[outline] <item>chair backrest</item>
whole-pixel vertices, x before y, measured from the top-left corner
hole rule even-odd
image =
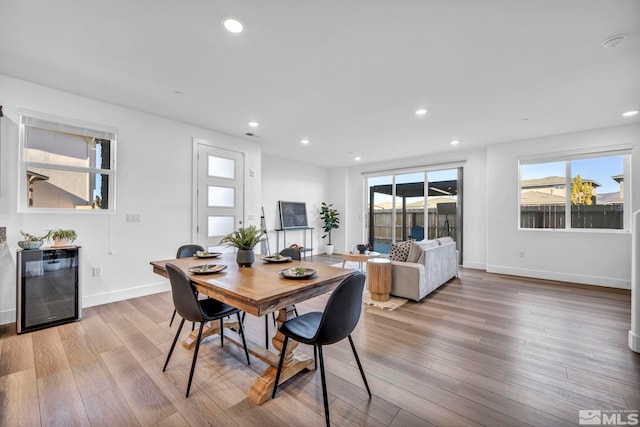
[[[195,256],[196,252],[199,251],[204,251],[204,248],[202,246],[195,244],[187,244],[189,245],[184,245],[179,248],[177,252],[176,258],[183,258]]]
[[[424,227],[419,225],[416,225],[411,227],[410,232],[410,238],[417,241],[420,241],[424,239]]]
[[[283,256],[287,256],[291,257],[292,260],[296,260],[300,261],[301,259],[301,253],[299,250],[292,248],[286,248],[281,251],[280,252],[279,254]]]
[[[202,322],[204,319],[196,292],[187,275],[181,269],[170,263],[166,263],[166,269],[170,280],[174,305],[178,314],[186,320],[193,322]]]
[[[328,345],[340,341],[350,335],[358,323],[361,313],[363,292],[365,280],[365,275],[360,272],[345,278],[332,293],[328,300],[323,313],[318,330],[313,340],[317,345]]]

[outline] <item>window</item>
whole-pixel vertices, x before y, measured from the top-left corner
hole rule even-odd
[[[614,154],[609,155],[578,156],[547,162],[520,162],[520,229],[602,229],[619,230],[626,229],[625,196],[629,190],[624,185],[629,163],[629,153]]]
[[[28,115],[21,115],[20,122],[22,157],[22,170],[20,206],[22,211],[53,210],[71,210],[114,211],[115,204],[113,199],[115,184],[114,156],[116,139],[115,132],[90,128],[86,126],[61,123]]]

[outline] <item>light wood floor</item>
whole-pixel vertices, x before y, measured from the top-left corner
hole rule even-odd
[[[330,406],[333,424],[357,426],[495,426],[536,425],[551,426],[578,425],[578,409],[640,410],[640,356],[626,347],[630,319],[630,297],[628,292],[489,274],[469,269],[418,304],[411,301],[393,312],[367,307],[353,336],[374,396],[369,401],[347,341],[325,348]],[[254,377],[266,367],[255,358],[247,368],[242,351],[231,344],[220,349],[218,336],[206,340],[201,347],[190,399],[184,396],[192,352],[178,346],[165,374],[161,369],[177,325],[167,327],[173,308],[169,292],[85,309],[83,321],[18,336],[13,325],[0,326],[0,426],[34,425],[91,426],[323,426],[324,420],[319,372],[305,372],[281,386],[277,398],[257,407],[244,397]],[[247,334],[255,343],[264,344],[264,320],[247,316]],[[321,310],[327,297],[321,297],[297,305],[299,312]],[[313,259],[331,263],[339,261],[338,257],[317,256]],[[300,345],[300,350],[312,354],[312,349]]]

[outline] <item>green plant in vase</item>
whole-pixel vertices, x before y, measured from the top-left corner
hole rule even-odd
[[[77,234],[75,230],[71,229],[51,229],[45,237],[54,241],[54,247],[68,246],[72,244],[77,238]]]
[[[224,244],[238,249],[237,256],[237,262],[240,267],[251,267],[251,266],[255,260],[254,247],[265,239],[264,232],[256,227],[252,225],[248,227],[239,229],[226,235],[221,239],[220,244]]]
[[[326,233],[322,238],[328,237],[328,243],[326,246],[326,253],[329,255],[333,254],[334,247],[331,240],[331,234],[332,230],[338,229],[340,224],[339,213],[336,209],[332,208],[333,204],[329,204],[322,202],[320,213],[320,218],[323,222],[322,230]]]
[[[39,236],[27,233],[20,231],[24,239],[24,240],[18,242],[18,246],[23,249],[29,250],[38,249],[43,245],[45,239],[47,238],[48,234],[46,234],[43,236]]]

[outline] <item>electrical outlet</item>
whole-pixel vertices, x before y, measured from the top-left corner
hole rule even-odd
[[[141,222],[141,214],[139,213],[126,213],[126,222]]]
[[[96,277],[102,276],[102,266],[94,266],[93,269],[93,276]]]

